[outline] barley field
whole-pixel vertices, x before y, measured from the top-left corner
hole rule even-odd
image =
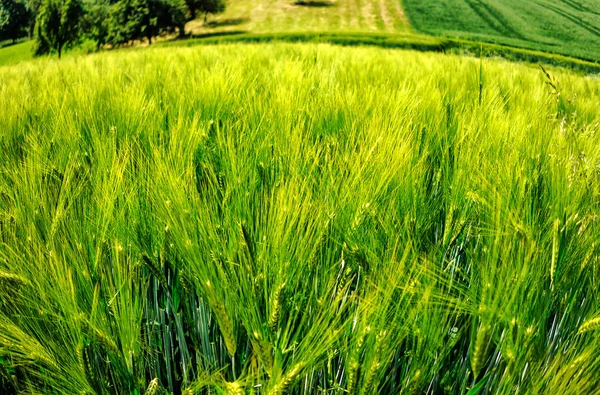
[[[599,206],[600,202],[599,79],[500,61],[404,51],[302,44],[238,45],[183,48],[152,48],[25,63],[0,70],[0,100],[0,392],[4,394],[377,394],[598,394],[600,363]]]

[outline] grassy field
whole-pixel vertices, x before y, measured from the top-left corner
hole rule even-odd
[[[33,59],[33,41],[28,41],[20,43],[13,45],[7,45],[0,48],[0,66],[14,64]]]
[[[599,244],[600,148],[598,144],[600,80],[554,71],[547,77],[541,70],[510,63],[405,51],[298,44],[155,48],[26,63],[0,70],[0,105],[0,333],[0,393],[49,394],[357,393],[456,394],[597,394],[600,353]]]
[[[600,0],[443,0],[403,0],[404,7],[412,24],[417,30],[431,34],[466,38],[558,53],[598,62],[600,59],[600,47],[598,43],[600,36]]]
[[[0,66],[6,66],[19,64],[19,63],[31,61],[35,59],[33,53],[34,41],[28,39],[27,41],[19,42],[15,44],[8,44],[4,46],[0,46]],[[72,57],[95,52],[95,44],[89,40],[82,40],[84,41],[74,48],[67,51],[66,56]]]
[[[213,17],[209,16],[206,24],[202,18],[188,24],[187,29],[193,34],[203,34],[221,32],[276,33],[283,32],[365,32],[406,32],[410,29],[399,0],[336,0],[326,1],[262,0],[247,1],[243,0],[230,0],[224,14]]]
[[[193,40],[171,40],[175,37],[162,37],[157,40],[159,45],[185,46],[202,44],[242,42],[299,42],[328,43],[349,46],[361,45],[451,53],[473,56],[502,57],[512,60],[566,67],[588,73],[598,73],[600,69],[594,36],[590,36],[591,28],[585,33],[571,26],[573,18],[561,25],[546,24],[550,17],[547,12],[538,19],[537,4],[520,4],[509,17],[518,20],[514,25],[519,27],[519,31],[500,27],[498,20],[508,24],[508,18],[494,12],[494,8],[479,2],[473,9],[481,11],[478,15],[459,0],[446,0],[432,4],[410,1],[406,2],[413,24],[420,30],[433,35],[415,32],[409,24],[401,2],[397,0],[343,0],[319,1],[259,0],[253,1],[229,0],[225,13],[215,16],[209,15],[205,21],[203,15],[187,24],[186,31]],[[0,66],[15,64],[32,59],[32,42],[0,48]],[[70,52],[70,56],[93,52],[96,46],[88,40]],[[590,7],[580,6],[570,0],[568,4],[581,14],[592,19],[596,16]],[[493,16],[486,14],[480,10],[488,10]],[[494,7],[507,8],[496,3]],[[550,4],[547,9],[555,10]],[[532,29],[535,24],[543,25]]]

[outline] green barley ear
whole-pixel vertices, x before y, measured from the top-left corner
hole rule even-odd
[[[272,332],[276,332],[277,327],[279,323],[281,307],[281,299],[284,288],[287,283],[283,282],[277,288],[274,293],[272,297],[271,304],[271,312],[269,316],[269,323],[268,321],[269,328]]]
[[[22,277],[18,275],[12,273],[6,272],[0,272],[0,290],[8,290],[11,288],[26,286],[29,282]]]
[[[579,327],[578,334],[581,334],[586,332],[600,329],[600,316],[594,318],[593,319],[587,320]]]
[[[472,349],[471,358],[471,366],[473,373],[473,375],[476,379],[479,375],[480,371],[484,364],[487,351],[487,347],[489,342],[489,327],[482,325],[477,331],[475,342]]]
[[[232,321],[226,311],[224,304],[220,302],[216,302],[214,308],[215,316],[222,334],[227,349],[230,355],[234,356],[237,348],[233,325]]]
[[[362,352],[365,338],[369,330],[369,326],[365,330],[361,330],[356,343],[356,347],[352,350],[349,359],[348,366],[347,393],[354,393],[358,381],[359,371],[359,359]]]
[[[158,264],[154,262],[151,258],[146,255],[142,255],[142,260],[145,266],[148,268],[152,275],[154,275],[160,283],[164,286],[168,288],[169,286],[167,282],[166,278],[162,270]]]
[[[155,395],[158,393],[159,387],[158,378],[154,378],[149,384],[145,392],[145,395]]]
[[[373,360],[371,364],[371,366],[364,380],[364,389],[363,393],[367,394],[374,393],[377,391],[372,391],[371,388],[373,384],[373,380],[375,376],[375,374],[381,365],[381,364],[378,357],[376,356]]]
[[[558,253],[558,241],[559,229],[560,221],[555,219],[553,226],[552,239],[552,252],[550,272],[550,286],[551,290],[554,290],[555,279],[557,259]]]
[[[77,348],[77,356],[80,366],[84,373],[87,382],[92,388],[96,389],[97,385],[97,377],[94,371],[93,363],[90,356],[91,351],[90,347],[82,343],[80,343]]]
[[[274,363],[272,352],[272,347],[270,343],[261,337],[259,333],[255,332],[253,335],[254,339],[250,340],[257,358],[264,368],[267,373],[269,377],[271,377]]]
[[[503,344],[505,348],[504,355],[510,364],[516,359],[517,353],[515,345],[514,336],[513,332],[516,325],[516,319],[512,319],[508,327],[504,330],[505,336],[504,342]]]
[[[179,274],[179,281],[181,285],[182,289],[183,289],[187,296],[195,296],[195,290],[193,284],[187,279],[185,271],[182,269]]]
[[[236,381],[232,382],[225,382],[225,386],[226,394],[229,395],[242,395],[244,392],[242,387],[240,383]]]
[[[4,272],[0,271],[0,308],[6,307],[11,308],[17,300],[18,294],[21,288],[29,284],[30,284],[27,280],[20,276],[12,273]]]
[[[348,370],[347,389],[346,387],[347,393],[354,393],[356,385],[358,374],[359,364],[357,360],[355,355],[353,355],[350,360],[348,364],[349,366]]]
[[[228,351],[233,358],[237,349],[234,327],[233,323],[222,300],[216,294],[213,284],[208,279],[205,283],[204,290],[206,294],[208,303],[212,310]]]
[[[104,332],[92,325],[89,321],[85,316],[81,315],[80,320],[82,330],[88,334],[93,340],[108,352],[112,353],[114,355],[120,355],[120,351],[115,342]]]
[[[29,355],[30,358],[38,364],[44,365],[47,367],[52,368],[59,372],[59,367],[54,360],[53,360],[46,355],[40,353],[34,352]]]
[[[284,375],[268,394],[273,395],[286,393],[289,386],[294,382],[301,371],[304,367],[304,364],[301,362],[295,365],[288,373]]]

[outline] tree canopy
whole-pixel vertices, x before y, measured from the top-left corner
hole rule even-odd
[[[195,20],[197,13],[204,13],[206,19],[206,14],[217,14],[222,13],[225,9],[225,4],[224,0],[186,0],[186,3],[190,12],[191,18]]]
[[[222,12],[225,8],[224,0],[2,0],[0,7],[0,39],[12,38],[16,33],[7,34],[16,30],[22,35],[26,35],[34,19],[35,55],[57,53],[60,57],[64,49],[77,45],[84,39],[95,42],[98,49],[108,44],[114,47],[133,43],[140,40],[151,43],[155,37],[165,33],[172,34],[178,32],[181,36],[185,31],[185,23],[190,19],[194,19],[199,11],[205,14]],[[16,17],[23,14],[20,20]]]
[[[41,55],[53,52],[57,52],[60,59],[63,49],[71,47],[79,43],[81,36],[81,23],[83,15],[83,6],[80,0],[44,0],[40,8],[36,22],[35,32],[36,38],[35,55]]]
[[[23,37],[27,36],[29,23],[32,17],[32,12],[27,3],[23,0],[2,0],[0,3],[0,41],[9,40],[14,41]]]
[[[152,38],[163,32],[174,32],[177,28],[181,34],[183,32],[186,20],[186,6],[183,0],[121,0],[114,4],[110,10],[109,23],[107,35],[107,42],[116,45],[124,44],[134,40],[147,39],[151,44]]]

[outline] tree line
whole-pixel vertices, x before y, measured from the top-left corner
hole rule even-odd
[[[127,45],[139,40],[145,40],[151,44],[153,38],[165,32],[183,35],[185,23],[201,13],[205,15],[223,12],[225,8],[224,0],[0,0],[0,42],[8,40],[14,42],[25,37],[35,38],[34,54],[39,55],[55,53],[60,57],[64,50],[77,45],[84,39],[93,40],[99,49],[105,45],[116,46]]]

